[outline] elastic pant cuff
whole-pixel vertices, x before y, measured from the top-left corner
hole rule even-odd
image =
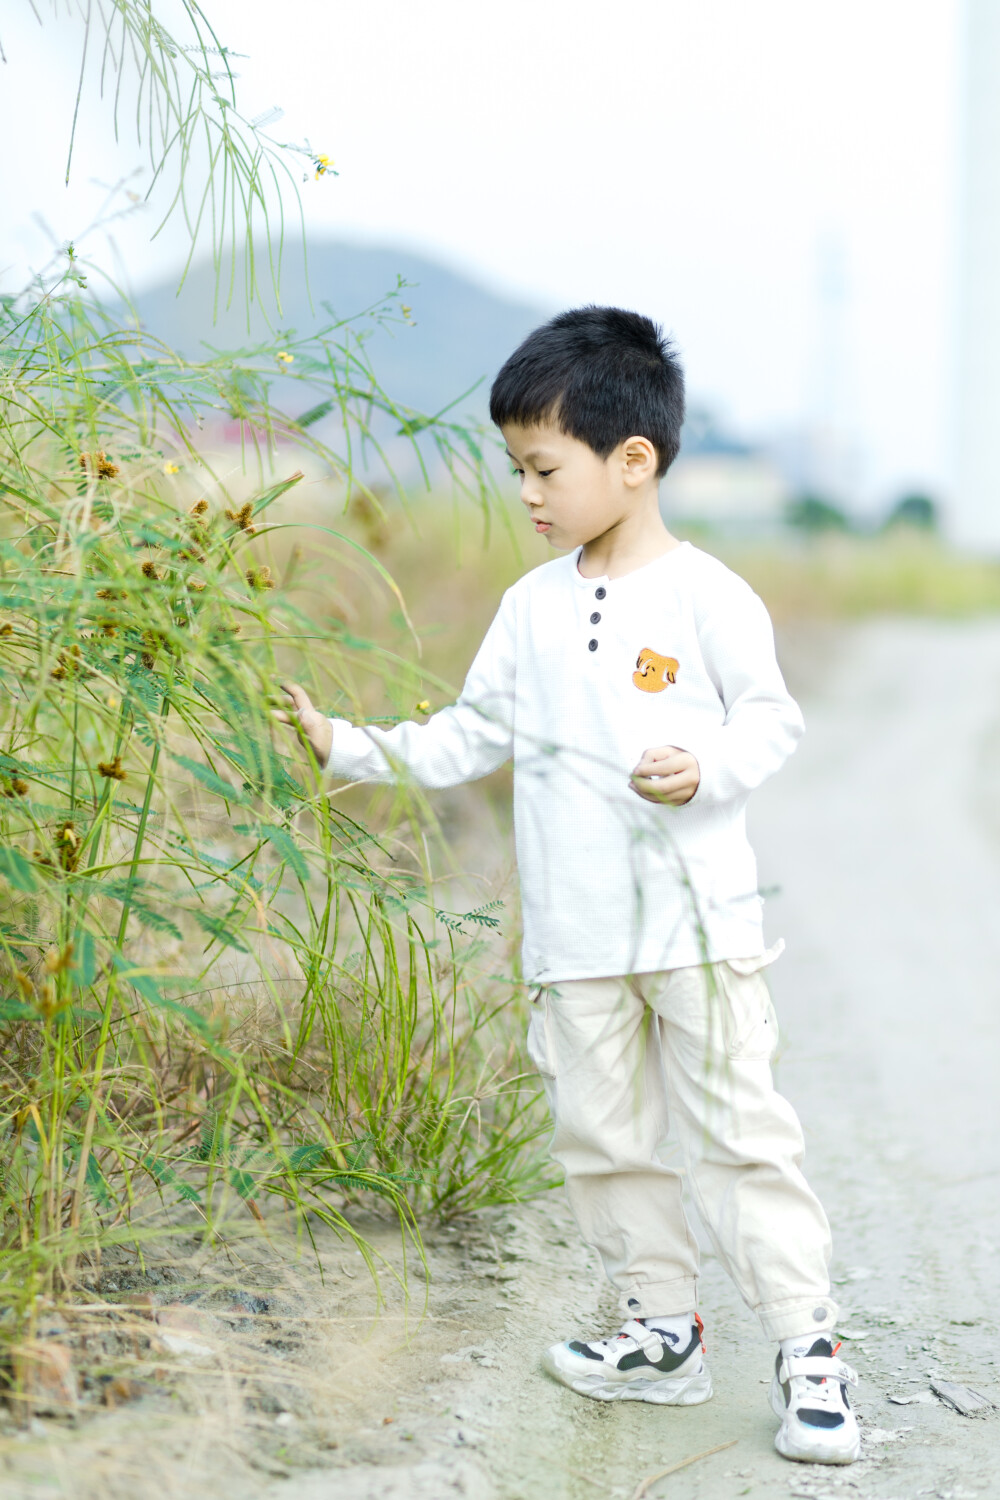
[[[693,1312],[697,1306],[697,1280],[691,1276],[657,1283],[632,1284],[620,1294],[619,1305],[627,1317],[640,1318],[655,1316],[677,1316]]]
[[[765,1336],[772,1341],[801,1337],[819,1337],[832,1331],[837,1321],[839,1310],[836,1303],[827,1295],[818,1295],[815,1299],[807,1301],[799,1299],[759,1306],[755,1310],[760,1320]]]

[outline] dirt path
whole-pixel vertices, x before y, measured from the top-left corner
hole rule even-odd
[[[430,1309],[418,1327],[395,1299],[374,1333],[366,1328],[358,1274],[341,1250],[329,1253],[325,1285],[300,1283],[271,1309],[298,1333],[255,1337],[264,1357],[297,1340],[316,1376],[312,1396],[260,1404],[253,1422],[227,1418],[222,1394],[194,1420],[141,1402],[62,1435],[43,1425],[0,1445],[4,1496],[216,1496],[218,1500],[582,1500],[633,1496],[644,1477],[735,1438],[734,1445],[649,1486],[649,1500],[724,1500],[795,1495],[954,1500],[995,1495],[1000,1418],[963,1419],[929,1392],[935,1377],[969,1384],[1000,1401],[996,1365],[1000,1311],[1000,1004],[1000,624],[883,623],[831,633],[823,648],[829,665],[802,697],[810,730],[791,766],[757,797],[752,822],[764,888],[781,886],[768,907],[769,936],[785,935],[789,951],[771,973],[783,1034],[778,1083],[799,1109],[807,1134],[807,1170],[831,1213],[846,1356],[860,1371],[865,1460],[843,1472],[787,1464],[774,1453],[766,1392],[772,1354],[715,1261],[706,1256],[702,1306],[717,1391],[713,1402],[687,1411],[585,1402],[538,1373],[538,1349],[560,1337],[612,1328],[616,1303],[578,1239],[559,1195],[429,1236]],[[239,1361],[217,1358],[219,1391]]]
[[[788,1465],[775,1454],[765,1394],[771,1354],[714,1260],[706,1259],[703,1300],[717,1395],[707,1406],[684,1411],[585,1402],[547,1381],[534,1367],[537,1347],[580,1329],[600,1331],[614,1324],[614,1306],[559,1203],[544,1202],[516,1215],[502,1242],[510,1271],[502,1326],[469,1333],[443,1432],[450,1449],[409,1469],[356,1470],[296,1487],[294,1500],[352,1500],[456,1493],[496,1500],[631,1495],[643,1477],[735,1437],[738,1444],[652,1485],[651,1497],[837,1495],[953,1500],[997,1494],[997,1420],[961,1418],[929,1392],[932,1377],[967,1383],[1000,1401],[996,1367],[1000,1308],[1000,624],[883,622],[829,637],[837,661],[805,700],[810,732],[792,763],[756,800],[752,824],[764,887],[781,886],[769,907],[769,930],[789,943],[772,981],[784,1034],[778,1080],[804,1119],[810,1176],[826,1202],[835,1230],[835,1267],[847,1356],[860,1371],[865,1458],[846,1472]]]

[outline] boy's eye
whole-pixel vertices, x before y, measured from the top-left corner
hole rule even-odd
[[[549,476],[555,471],[551,469],[544,471],[538,471],[540,477],[544,478]]]
[[[523,477],[523,470],[512,466],[511,471],[512,475]]]

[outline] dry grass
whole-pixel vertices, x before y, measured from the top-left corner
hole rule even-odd
[[[525,571],[559,555],[529,529],[516,499],[493,520],[488,534],[469,506],[457,513],[440,499],[415,501],[408,517],[387,505],[384,518],[358,504],[338,523],[373,550],[399,584],[422,645],[419,659],[407,624],[371,574],[336,578],[338,605],[350,628],[402,657],[415,668],[407,687],[436,706],[450,700],[446,687],[456,691],[505,590]],[[896,614],[954,618],[1000,611],[1000,561],[962,555],[935,537],[903,529],[874,537],[839,535],[809,539],[787,534],[754,542],[678,527],[676,532],[716,556],[742,576],[761,594],[778,628],[801,621],[830,621]],[[414,703],[386,694],[374,678],[357,687],[367,712],[410,716]],[[309,502],[310,507],[336,505],[335,496],[319,491]]]

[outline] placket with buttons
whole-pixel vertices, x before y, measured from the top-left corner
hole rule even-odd
[[[596,626],[601,620],[602,616],[600,611],[594,610],[590,616],[590,624]],[[603,586],[599,586],[595,591],[595,596],[598,601],[603,601],[606,596],[606,590]],[[598,648],[599,643],[597,637],[592,637],[588,643],[588,648],[591,652],[595,652]]]

